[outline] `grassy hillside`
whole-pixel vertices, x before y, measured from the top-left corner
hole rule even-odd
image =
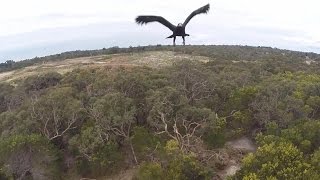
[[[106,49],[104,48],[100,50],[72,51],[59,54],[42,57],[34,57],[36,58],[15,62],[11,60],[4,63],[0,63],[0,72],[3,72],[21,68],[39,63],[43,63],[55,61],[62,61],[66,59],[73,59],[81,57],[103,56],[104,55],[124,53],[134,53],[152,51],[170,51],[181,52],[185,54],[200,55],[218,59],[223,60],[232,60],[237,61],[239,60],[252,61],[274,59],[279,59],[295,61],[298,60],[319,61],[320,59],[320,55],[315,53],[299,52],[295,51],[283,50],[274,48],[266,47],[237,46],[216,45],[204,46],[178,46],[174,47],[170,46],[163,46],[159,45],[157,46],[144,46],[124,48],[114,47]]]
[[[155,46],[157,47],[115,48],[92,51],[82,51],[72,52],[8,64],[0,70],[0,179],[79,179],[83,178],[110,179],[226,179],[229,175],[231,179],[319,179],[320,168],[320,77],[319,54],[296,52],[262,47],[230,46],[193,46],[179,47]]]
[[[46,73],[47,72],[54,71],[63,74],[70,72],[75,69],[83,69],[109,66],[107,67],[130,66],[128,67],[137,66],[146,66],[154,68],[159,68],[165,66],[169,66],[173,64],[182,60],[187,59],[193,61],[209,61],[210,57],[200,56],[193,56],[177,52],[169,51],[145,51],[147,52],[133,53],[126,53],[107,55],[102,55],[69,59],[58,60],[48,61],[36,63],[32,65],[20,68],[15,70],[7,71],[0,73],[0,81],[10,81],[28,77],[28,76]]]
[[[175,60],[188,59],[194,59],[207,61],[210,60],[240,62],[249,62],[266,61],[272,63],[275,61],[282,61],[276,63],[291,63],[293,67],[297,63],[303,62],[312,66],[313,69],[319,67],[320,55],[313,53],[299,52],[266,47],[236,46],[210,45],[212,46],[179,46],[175,47],[169,46],[150,46],[123,48],[113,47],[108,49],[79,51],[74,51],[42,57],[38,57],[17,62],[9,61],[0,64],[0,80],[4,80],[8,81],[36,73],[47,72],[51,70],[57,71],[61,73],[69,72],[75,68],[81,68],[92,67],[96,65],[100,66],[107,65],[120,65],[159,66],[166,64],[172,64]],[[178,54],[183,56],[179,57]]]

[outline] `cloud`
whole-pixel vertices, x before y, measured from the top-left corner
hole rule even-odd
[[[119,0],[115,1],[87,0],[50,0],[46,1],[40,0],[31,0],[25,1],[17,0],[3,1],[0,7],[0,50],[2,55],[6,52],[18,51],[22,48],[27,49],[34,47],[53,47],[53,44],[65,44],[65,50],[78,48],[75,44],[68,41],[87,42],[95,43],[91,40],[96,40],[97,46],[80,46],[85,48],[97,47],[104,41],[107,47],[115,44],[120,37],[127,37],[119,41],[119,45],[132,44],[153,44],[166,43],[171,44],[171,40],[164,39],[172,33],[165,27],[156,23],[152,23],[145,26],[137,26],[134,21],[135,16],[144,14],[161,15],[174,24],[181,22],[196,8],[208,3],[208,0],[187,1],[183,0],[163,0],[159,1],[139,0]],[[185,31],[192,36],[187,38],[187,44],[236,44],[270,46],[284,48],[292,48],[304,50],[312,46],[312,50],[319,52],[320,30],[320,24],[318,20],[320,16],[318,9],[320,2],[316,0],[297,1],[293,0],[263,0],[259,1],[253,0],[243,0],[239,1],[229,0],[217,0],[211,2],[211,11],[206,15],[196,16],[188,25]]]

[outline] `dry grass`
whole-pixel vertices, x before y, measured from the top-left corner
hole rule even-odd
[[[0,80],[5,79],[11,76],[14,72],[15,71],[12,71],[8,72],[0,73]]]
[[[134,66],[148,66],[154,68],[159,68],[172,65],[175,62],[187,59],[190,60],[206,62],[209,61],[209,57],[199,56],[194,56],[185,54],[177,53],[170,51],[153,51],[155,52],[132,53],[128,54],[124,54],[106,55],[100,56],[86,57],[71,59],[67,59],[62,61],[54,62],[48,62],[34,65],[20,69],[8,72],[0,73],[0,82],[3,81],[9,82],[15,80],[22,79],[32,75],[40,74],[48,72],[53,71],[64,74],[78,68],[88,68],[106,66],[112,66],[110,67],[119,66],[131,67]]]

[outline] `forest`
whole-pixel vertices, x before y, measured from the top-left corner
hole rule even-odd
[[[228,159],[235,157],[240,158],[241,169],[227,179],[233,180],[284,179],[320,179],[320,54],[297,52],[264,47],[234,46],[178,46],[173,49],[169,46],[154,46],[121,48],[115,47],[108,49],[70,52],[18,62],[10,61],[1,64],[0,72],[10,71],[45,61],[58,61],[71,58],[111,54],[134,54],[138,53],[169,50],[179,54],[201,55],[209,58],[209,61],[194,61],[187,59],[159,68],[144,66],[120,66],[116,67],[104,66],[92,68],[77,68],[70,72],[62,74],[52,71],[11,81],[0,81],[0,179],[77,179],[84,178],[105,179],[129,169],[135,169],[133,179],[137,180],[164,179],[172,180],[199,179],[221,179],[219,172],[226,167]],[[257,146],[256,152],[245,153],[226,148],[226,142],[245,136],[253,140]]]

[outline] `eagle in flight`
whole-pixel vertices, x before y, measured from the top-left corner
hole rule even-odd
[[[135,19],[137,23],[141,25],[146,24],[152,22],[158,22],[170,29],[170,30],[174,33],[170,36],[166,38],[173,38],[173,45],[175,46],[176,35],[177,36],[181,36],[183,40],[183,45],[185,45],[185,36],[189,36],[190,35],[185,33],[185,28],[186,26],[193,17],[199,14],[205,13],[205,14],[209,11],[210,7],[210,5],[208,4],[192,12],[186,19],[183,24],[181,23],[180,23],[176,26],[172,24],[167,20],[161,16],[145,15],[139,16]]]

